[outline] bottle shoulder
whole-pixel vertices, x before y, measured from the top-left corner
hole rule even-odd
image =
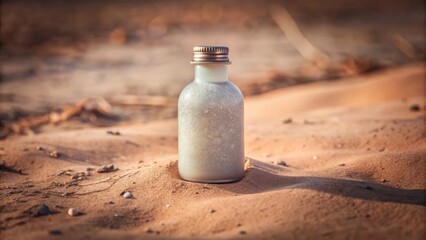
[[[187,102],[196,102],[200,104],[238,104],[243,103],[243,96],[241,92],[236,85],[229,81],[218,83],[214,83],[193,81],[184,88],[181,93],[179,97],[179,104],[183,104]]]

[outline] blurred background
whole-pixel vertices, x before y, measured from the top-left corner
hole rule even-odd
[[[264,93],[277,88],[316,81],[326,81],[340,79],[413,62],[425,61],[425,2],[421,0],[368,0],[246,1],[189,1],[81,0],[70,1],[62,0],[1,1],[1,71],[0,90],[1,138],[13,133],[35,133],[47,122],[69,122],[61,128],[78,128],[90,126],[107,126],[132,121],[143,122],[157,119],[175,117],[177,97],[185,85],[192,81],[193,69],[189,63],[194,45],[225,45],[230,47],[231,68],[230,77],[243,91],[246,96]]]

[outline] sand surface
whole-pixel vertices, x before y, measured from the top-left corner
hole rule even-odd
[[[0,142],[0,158],[6,165],[22,171],[22,174],[0,170],[0,239],[57,239],[80,239],[87,238],[110,239],[185,238],[232,239],[424,239],[426,235],[426,176],[425,77],[424,62],[381,71],[343,81],[314,83],[276,90],[266,94],[246,98],[245,114],[246,174],[243,180],[230,184],[204,184],[181,181],[177,174],[177,119],[122,126],[111,129],[122,134],[117,136],[107,134],[105,128],[94,128],[77,130],[46,132],[31,136],[13,136]],[[93,172],[82,179],[72,179],[72,175],[111,163],[120,170],[108,173]],[[46,203],[54,213],[46,216],[30,217],[28,211],[34,211],[34,205]],[[68,207],[75,207],[81,214],[75,217],[67,216]],[[126,199],[119,195],[124,191],[131,191],[135,199]],[[62,154],[59,158],[49,157],[49,152],[55,150]],[[420,111],[409,111],[413,103],[420,106]],[[286,166],[273,164],[274,161],[284,161]]]

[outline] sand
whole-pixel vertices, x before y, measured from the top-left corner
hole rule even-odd
[[[335,82],[320,82],[281,89],[257,96],[246,98],[245,138],[247,160],[245,177],[241,181],[230,184],[204,184],[181,181],[177,174],[177,119],[107,128],[96,128],[62,131],[44,131],[34,136],[12,136],[0,142],[0,156],[7,166],[22,170],[22,174],[0,170],[0,238],[5,239],[57,239],[58,235],[65,239],[81,239],[85,238],[110,239],[186,238],[235,239],[424,239],[426,235],[426,189],[425,77],[424,62],[375,72],[371,74]],[[106,164],[112,164],[119,169],[108,173],[92,172],[81,180],[74,180],[67,173],[87,172],[88,167],[97,168]],[[46,216],[30,217],[27,210],[44,202],[54,213]],[[81,215],[73,217],[66,213],[70,207],[76,208]],[[135,198],[126,199],[119,194],[129,190]],[[57,158],[48,157],[52,149],[62,154]],[[420,106],[419,112],[409,110],[414,103]],[[121,135],[108,135],[107,130],[119,131]],[[272,164],[275,161],[284,161],[286,166]]]

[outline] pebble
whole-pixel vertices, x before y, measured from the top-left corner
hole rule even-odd
[[[292,123],[292,118],[288,118],[288,119],[283,120],[283,124],[288,124]]]
[[[274,161],[273,164],[276,165],[287,166],[287,164],[283,161]]]
[[[167,203],[166,208],[168,208],[172,205],[168,204]]]
[[[105,202],[105,204],[114,204],[114,202],[112,201],[109,201]]]
[[[247,233],[247,232],[243,230],[242,229],[239,233],[242,235],[248,234]]]
[[[37,146],[36,149],[40,151],[44,150],[45,149],[41,146]]]
[[[317,156],[315,154],[312,158],[314,159],[312,160],[316,160],[317,158]]]
[[[97,170],[98,174],[99,173],[111,172],[117,170],[114,166],[115,165],[111,164],[109,165],[105,165],[98,169]]]
[[[113,135],[117,136],[122,134],[118,131],[109,131],[111,130],[107,131],[107,134]]]
[[[210,209],[212,210],[209,212],[213,213],[217,211],[215,209]]]
[[[73,217],[78,215],[79,214],[77,210],[78,209],[73,208],[69,208],[68,210],[68,214],[69,216],[73,216]]]
[[[124,198],[133,198],[133,196],[131,192],[125,192],[123,195]]]
[[[61,194],[62,197],[66,197],[72,194],[68,192],[65,192]]]
[[[35,216],[42,216],[47,215],[51,213],[49,207],[47,205],[43,204],[42,204],[38,206],[36,212]]]
[[[416,112],[420,111],[420,106],[418,104],[414,104],[410,106],[410,111]]]
[[[53,158],[57,158],[60,157],[61,154],[58,152],[54,150],[50,152],[49,155],[49,156]]]

